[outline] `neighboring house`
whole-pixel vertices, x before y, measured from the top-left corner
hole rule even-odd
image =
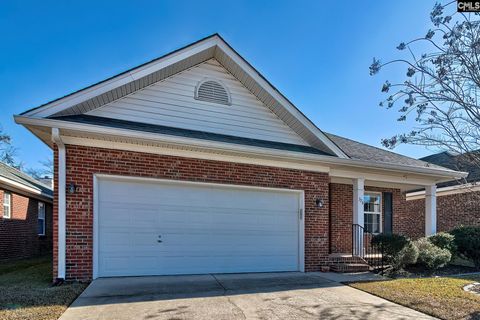
[[[53,192],[50,188],[24,173],[12,167],[0,162],[0,261],[11,259],[27,258],[48,253],[52,251],[52,233],[53,227],[52,212]]]
[[[316,271],[332,262],[333,253],[363,255],[363,241],[351,242],[354,223],[370,232],[412,233],[425,220],[424,234],[435,233],[435,184],[461,177],[464,173],[433,165],[323,132],[219,36],[215,34],[164,56],[84,89],[15,116],[15,121],[23,125],[54,150],[55,175],[54,226],[54,274],[59,278],[86,280],[99,277],[122,276],[282,271]],[[426,216],[413,215],[405,209],[404,190],[428,188]]]
[[[468,176],[463,179],[449,181],[437,184],[437,231],[448,231],[458,226],[480,226],[480,167],[475,163],[471,161],[463,155],[457,155],[447,152],[443,152],[422,158],[421,160],[455,170],[469,172]],[[425,206],[425,191],[423,190],[408,192],[406,197],[409,210],[417,215],[423,215]]]

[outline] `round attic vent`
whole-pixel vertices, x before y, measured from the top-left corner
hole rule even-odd
[[[231,105],[231,100],[230,95],[227,89],[223,84],[216,80],[207,79],[200,82],[197,86],[195,93],[195,99],[205,101],[221,104],[227,105]]]

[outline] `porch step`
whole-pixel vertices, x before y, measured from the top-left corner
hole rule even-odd
[[[331,271],[336,272],[342,273],[359,272],[369,271],[370,269],[369,265],[364,263],[338,263],[336,264],[332,264],[330,265]]]

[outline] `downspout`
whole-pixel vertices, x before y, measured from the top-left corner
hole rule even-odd
[[[66,272],[66,152],[65,145],[61,138],[59,128],[52,128],[52,141],[58,146],[58,228],[57,247],[58,245],[57,254],[57,280],[64,280]]]

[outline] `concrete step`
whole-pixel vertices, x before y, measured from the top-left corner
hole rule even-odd
[[[336,272],[342,273],[359,272],[369,271],[370,269],[369,265],[364,263],[337,263],[339,264],[334,264],[330,265],[331,271]]]

